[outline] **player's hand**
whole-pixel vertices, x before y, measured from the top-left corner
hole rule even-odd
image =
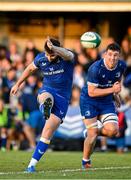
[[[121,90],[121,83],[117,81],[117,82],[114,83],[113,88],[113,92],[115,93],[119,93]]]
[[[53,46],[52,42],[51,42],[49,37],[47,37],[47,45],[50,50],[54,49],[53,48]]]
[[[11,88],[10,95],[16,95],[19,89],[19,86],[16,84]]]

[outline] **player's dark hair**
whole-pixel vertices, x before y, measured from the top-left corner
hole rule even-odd
[[[107,46],[106,51],[109,50],[121,52],[121,50],[120,46],[116,43],[112,43]]]
[[[51,38],[50,39],[50,40],[54,46],[60,47],[60,43],[57,39]],[[44,45],[44,49],[48,54],[52,54],[53,53],[52,49],[51,51],[47,45],[47,40]]]

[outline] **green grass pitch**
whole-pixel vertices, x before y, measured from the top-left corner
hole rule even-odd
[[[81,164],[82,152],[47,152],[40,161],[37,165],[36,168],[37,172],[30,174],[25,173],[24,171],[27,166],[32,154],[32,153],[21,151],[11,151],[7,152],[0,152],[0,179],[131,179],[131,153],[119,154],[109,152],[107,153],[94,153],[92,157],[93,167],[87,171],[82,171],[81,168]]]

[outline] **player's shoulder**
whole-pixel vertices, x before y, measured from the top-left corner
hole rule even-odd
[[[97,60],[89,67],[89,71],[92,70],[96,71],[100,69],[102,67],[103,63],[103,59],[99,59],[101,60]]]
[[[118,67],[120,68],[124,68],[125,70],[126,66],[127,66],[125,61],[120,59],[118,62]]]
[[[40,62],[41,61],[47,60],[46,59],[45,52],[42,52],[38,54],[37,55],[35,58],[35,60]]]
[[[45,57],[45,53],[43,52],[39,53],[38,53],[35,58],[40,59],[40,58],[44,58]]]

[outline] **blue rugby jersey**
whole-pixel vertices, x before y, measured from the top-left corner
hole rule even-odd
[[[74,60],[70,61],[65,60],[60,57],[57,59],[58,60],[53,62],[48,61],[47,57],[46,57],[44,52],[39,54],[38,54],[34,60],[34,65],[37,67],[42,71],[43,75],[43,89],[50,89],[50,91],[52,91],[56,92],[60,95],[68,99],[70,99],[71,95],[72,85],[73,78]]]
[[[88,70],[87,79],[87,84],[82,88],[81,97],[86,99],[84,100],[87,101],[92,104],[96,103],[96,101],[99,102],[107,103],[112,101],[113,99],[113,94],[107,95],[108,96],[98,97],[90,97],[88,94],[88,84],[91,83],[95,86],[99,87],[97,88],[103,88],[101,89],[112,87],[115,82],[120,80],[126,68],[126,63],[124,61],[120,60],[119,60],[117,65],[115,69],[111,70],[108,70],[105,65],[103,59],[99,60],[92,64]]]

